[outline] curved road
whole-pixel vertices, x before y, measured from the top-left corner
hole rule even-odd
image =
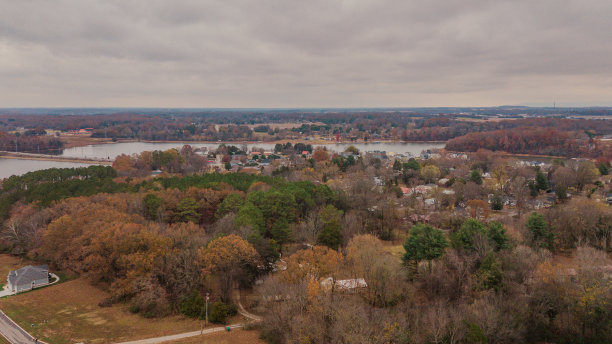
[[[35,338],[33,337],[27,332],[20,327],[7,316],[4,312],[0,311],[0,331],[1,335],[5,337],[10,343],[15,344],[30,344],[35,343]],[[39,343],[43,343],[41,340]]]

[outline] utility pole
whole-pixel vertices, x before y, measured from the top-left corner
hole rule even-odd
[[[209,294],[207,291],[206,295],[206,299],[205,316],[206,325],[208,325],[208,306],[209,298]]]

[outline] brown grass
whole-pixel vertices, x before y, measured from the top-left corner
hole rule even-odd
[[[251,331],[234,329],[229,332],[217,332],[210,334],[188,338],[181,339],[176,341],[164,342],[164,344],[236,344],[265,344],[265,342],[260,339],[258,331]]]
[[[399,244],[395,245],[391,244],[387,244],[385,245],[384,246],[384,250],[389,253],[401,259],[401,258],[405,252],[403,245]]]
[[[51,343],[73,343],[77,342],[96,343],[107,343],[161,336],[199,330],[201,325],[200,321],[174,316],[158,319],[147,319],[129,312],[126,305],[116,305],[106,308],[99,307],[97,303],[108,297],[107,293],[92,286],[82,278],[21,294],[0,299],[0,307],[10,317],[34,335]]]
[[[34,264],[27,260],[14,256],[6,254],[0,254],[0,284],[7,284],[7,277],[9,272],[20,268],[27,265]]]

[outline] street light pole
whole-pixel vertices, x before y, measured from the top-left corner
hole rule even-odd
[[[208,325],[208,307],[209,297],[209,293],[206,293],[206,312],[205,310],[206,314],[205,317],[206,321],[206,325]]]

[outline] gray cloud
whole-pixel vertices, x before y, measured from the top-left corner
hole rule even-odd
[[[23,106],[129,106],[208,107],[395,106],[490,105],[530,103],[550,103],[554,100],[593,105],[612,105],[612,20],[612,3],[608,0],[522,0],[496,1],[474,0],[308,0],[165,1],[157,0],[125,1],[32,1],[4,1],[0,13],[0,107]]]

